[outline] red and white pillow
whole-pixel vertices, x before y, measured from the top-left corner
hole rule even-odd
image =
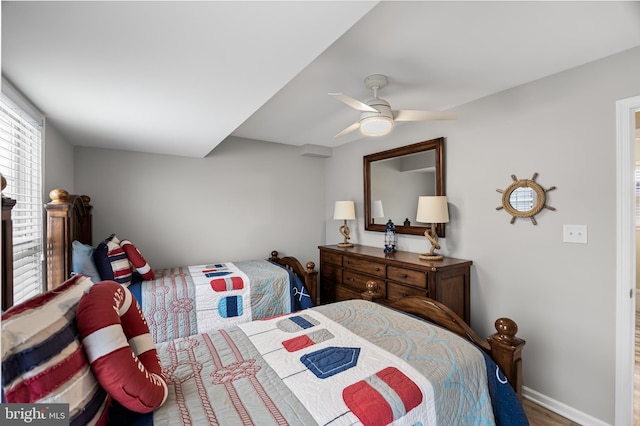
[[[145,280],[153,280],[155,277],[155,275],[148,263],[134,244],[129,240],[125,239],[120,242],[120,246],[126,254],[131,264],[141,276]]]
[[[148,325],[136,300],[129,289],[112,281],[104,281],[93,286],[82,296],[77,309],[77,324],[87,357],[94,373],[103,388],[117,401],[129,410],[140,413],[147,413],[153,411],[164,403],[168,394],[167,382],[158,357],[155,344],[149,332]]]
[[[106,424],[110,398],[106,391],[100,386],[91,369],[76,327],[76,313],[80,298],[93,284],[89,278],[78,275],[73,277],[54,290],[39,295],[9,309],[1,316],[2,340],[2,388],[6,403],[68,403],[71,424]]]
[[[100,243],[95,249],[93,254],[96,267],[102,279],[115,281],[122,285],[127,286],[131,284],[132,274],[132,268],[128,258],[125,252],[120,246],[120,240],[113,234]]]

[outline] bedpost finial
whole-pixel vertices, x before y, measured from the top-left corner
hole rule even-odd
[[[372,302],[374,302],[379,299],[383,297],[383,295],[380,291],[379,292],[380,288],[377,282],[373,280],[366,281],[366,291],[361,293],[361,297],[365,300]]]
[[[494,336],[499,340],[504,342],[511,343],[515,343],[520,341],[521,339],[517,338],[516,335],[518,330],[518,326],[514,321],[509,318],[500,318],[495,321],[495,328],[497,332]]]
[[[271,259],[277,259],[278,257],[278,251],[274,250],[271,253]]]
[[[314,271],[315,269],[315,263],[313,261],[309,261],[306,263],[306,267],[308,271]]]
[[[81,197],[80,197],[84,205],[86,206],[90,205],[91,199],[89,196],[85,195],[81,195]]]
[[[7,184],[7,182],[4,176],[0,173],[0,191],[4,190],[6,188]]]
[[[69,195],[68,191],[67,191],[63,189],[57,188],[50,191],[49,196],[52,201],[50,202],[55,203],[60,203],[64,202],[68,199]]]

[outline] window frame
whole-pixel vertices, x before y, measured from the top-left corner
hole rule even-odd
[[[8,183],[2,195],[16,202],[11,211],[12,229],[13,263],[12,267],[13,285],[12,289],[7,289],[3,280],[2,293],[12,304],[17,304],[44,291],[46,279],[44,236],[46,231],[44,208],[44,117],[7,81],[3,77],[0,98],[1,117],[0,142],[0,170]],[[3,299],[3,309],[7,304]]]

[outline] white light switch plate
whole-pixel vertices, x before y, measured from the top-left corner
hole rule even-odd
[[[563,242],[574,243],[587,244],[587,225],[563,225]]]

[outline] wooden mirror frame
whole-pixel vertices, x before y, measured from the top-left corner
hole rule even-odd
[[[371,204],[371,163],[377,161],[389,159],[431,150],[435,150],[436,174],[436,186],[434,195],[441,196],[445,196],[444,165],[444,139],[442,137],[425,141],[364,156],[364,162],[363,166],[364,176],[364,195],[365,229],[369,231],[384,232],[385,228],[385,224],[375,224],[372,219]],[[397,234],[423,235],[431,227],[427,225],[421,226],[404,226],[401,224],[395,224]],[[441,238],[445,238],[445,224],[436,224],[436,229],[437,235]]]

